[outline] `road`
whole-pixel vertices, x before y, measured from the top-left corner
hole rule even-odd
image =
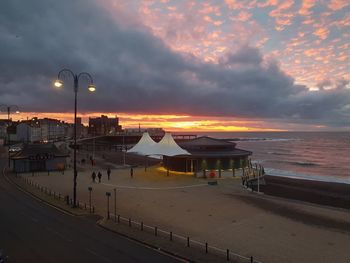
[[[6,164],[6,160],[0,160],[1,171],[0,180],[0,248],[4,249],[9,257],[9,262],[66,262],[92,262],[96,263],[101,262],[105,263],[118,262],[180,262],[177,259],[122,237],[116,234],[103,229],[96,225],[95,221],[90,218],[70,216],[48,206],[16,188],[13,184],[9,183],[4,177],[2,173],[2,167]]]

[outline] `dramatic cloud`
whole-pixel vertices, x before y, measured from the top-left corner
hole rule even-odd
[[[57,90],[52,87],[52,82],[61,68],[67,67],[75,71],[86,71],[92,73],[98,89],[95,94],[88,94],[85,88],[86,84],[82,79],[79,94],[79,107],[80,111],[174,114],[205,116],[237,116],[246,118],[277,119],[293,122],[346,126],[350,124],[350,94],[347,80],[338,77],[333,89],[325,89],[321,82],[318,91],[312,92],[305,86],[295,84],[293,77],[284,72],[276,61],[264,57],[260,50],[248,44],[243,44],[233,50],[228,49],[214,62],[207,62],[197,57],[184,54],[169,47],[167,43],[138,21],[126,21],[122,23],[103,7],[93,0],[60,1],[50,0],[43,1],[35,0],[30,1],[6,0],[0,3],[0,89],[2,94],[0,103],[17,104],[25,111],[54,112],[71,111],[73,99],[72,79],[67,76],[65,89]],[[277,7],[275,15],[287,17],[286,13],[280,14],[281,10],[286,10],[294,3],[290,1],[288,5]],[[218,9],[207,5],[202,9],[202,13],[220,13]],[[239,1],[225,1],[231,9],[240,9]],[[171,12],[175,12],[177,8],[171,8]]]

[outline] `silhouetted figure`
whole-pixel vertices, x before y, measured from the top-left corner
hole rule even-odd
[[[96,179],[96,174],[93,170],[92,176],[92,180],[94,184]]]
[[[110,168],[108,166],[107,172],[108,180],[110,180],[110,176],[111,172]]]
[[[99,181],[99,183],[101,183],[101,179],[102,175],[101,172],[98,172],[98,176],[97,174]]]
[[[131,166],[130,173],[131,178],[133,178],[133,168]]]

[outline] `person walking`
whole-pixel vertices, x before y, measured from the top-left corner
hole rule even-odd
[[[101,183],[101,179],[102,175],[101,172],[98,172],[98,176],[97,174],[99,181],[99,183]]]
[[[94,184],[96,179],[96,174],[93,170],[92,176],[92,180]]]
[[[133,168],[131,166],[130,173],[131,178],[133,178]]]
[[[110,180],[111,169],[108,167],[107,172],[108,180]]]

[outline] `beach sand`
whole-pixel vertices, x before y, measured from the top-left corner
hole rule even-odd
[[[209,186],[206,179],[195,178],[191,175],[170,174],[166,177],[166,171],[154,168],[148,168],[146,172],[141,168],[135,168],[133,178],[130,177],[130,168],[124,169],[112,169],[111,181],[107,181],[106,174],[104,168],[110,164],[101,164],[102,168],[94,167],[95,171],[102,170],[103,176],[101,184],[91,182],[91,176],[92,168],[88,165],[80,168],[78,179],[78,200],[88,202],[88,187],[93,186],[93,202],[101,216],[106,214],[106,190],[113,193],[113,189],[117,188],[117,213],[125,217],[144,222],[149,225],[157,226],[162,229],[174,232],[211,245],[247,256],[252,256],[264,262],[350,262],[350,210],[322,206],[295,200],[290,200],[278,197],[253,193],[242,187],[240,178],[228,178],[218,179],[218,186]],[[71,194],[72,182],[72,171],[66,171],[64,175],[60,173],[43,174],[31,177],[35,182],[65,194]]]

